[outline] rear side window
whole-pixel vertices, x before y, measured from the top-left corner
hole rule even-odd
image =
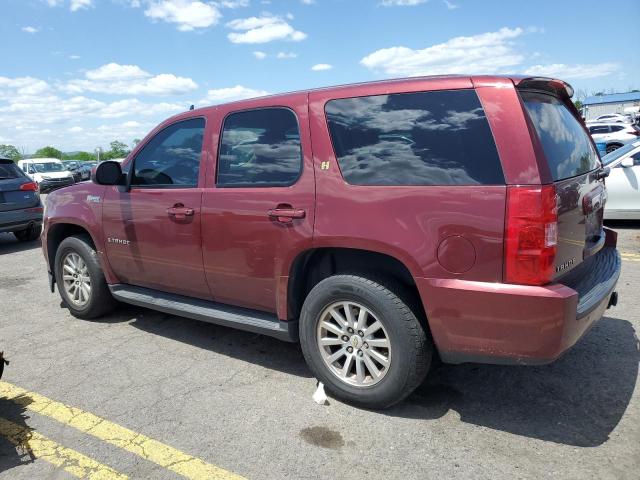
[[[611,132],[615,132],[620,131],[626,128],[623,126],[611,126]]]
[[[504,184],[504,178],[498,154],[488,122],[476,93],[472,90],[453,90],[383,95],[334,100],[327,103],[325,110],[333,146],[344,178],[348,183],[356,185],[471,185]]]
[[[299,129],[296,116],[291,110],[284,108],[267,108],[233,113],[226,117],[224,123],[218,159],[217,185],[224,187],[264,187],[287,186],[294,184],[300,176],[302,165],[302,155]]]
[[[551,174],[555,181],[580,175],[595,169],[598,165],[598,155],[582,125],[571,113],[562,101],[553,96],[535,92],[520,92],[526,109],[534,126],[543,148]]]
[[[23,178],[24,176],[18,167],[13,163],[8,163],[0,162],[0,179],[8,179]]]
[[[132,178],[132,185],[159,188],[185,188],[197,186],[202,149],[205,121],[201,118],[194,118],[173,124],[162,130],[145,145],[134,161],[134,174]]]
[[[593,127],[589,127],[589,132],[592,134],[604,134],[609,133],[609,127],[607,126],[591,126]]]

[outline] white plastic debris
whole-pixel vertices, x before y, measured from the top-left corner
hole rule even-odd
[[[322,405],[329,405],[328,397],[327,396],[324,389],[324,384],[320,382],[318,382],[317,388],[312,397],[312,398],[317,404]]]

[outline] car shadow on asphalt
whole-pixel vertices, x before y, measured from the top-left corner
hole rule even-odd
[[[130,325],[141,330],[154,334],[159,335],[223,355],[274,370],[301,377],[308,378],[313,377],[305,362],[299,344],[282,341],[263,335],[248,332],[195,320],[168,315],[140,308],[129,319],[133,318]],[[110,316],[104,318],[109,321]],[[117,310],[114,315],[119,315]]]
[[[21,465],[33,462],[35,457],[29,444],[32,430],[25,421],[30,417],[25,414],[27,405],[32,401],[30,397],[22,396],[12,401],[8,400],[4,398],[0,398],[0,473]]]
[[[0,233],[0,255],[8,254],[30,250],[37,249],[41,247],[41,243],[39,239],[34,241],[24,242],[20,242],[16,240],[13,234],[7,233]]]
[[[406,401],[384,412],[388,415],[405,418],[426,419],[437,419],[451,411],[457,412],[463,422],[532,438],[580,447],[591,447],[603,444],[621,419],[630,401],[637,381],[640,356],[638,340],[631,322],[605,316],[577,345],[553,364],[539,366],[458,365],[440,365]]]

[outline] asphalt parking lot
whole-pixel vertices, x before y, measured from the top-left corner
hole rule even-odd
[[[0,348],[11,362],[0,384],[0,479],[69,478],[199,478],[298,479],[561,478],[636,479],[640,470],[640,393],[638,389],[640,310],[640,223],[616,223],[624,267],[618,287],[621,299],[575,348],[551,366],[511,367],[477,365],[441,366],[407,401],[385,412],[359,410],[331,399],[327,407],[311,401],[316,384],[304,362],[298,346],[261,336],[126,306],[99,322],[74,319],[61,305],[59,295],[49,293],[40,243],[18,244],[11,235],[0,233]]]

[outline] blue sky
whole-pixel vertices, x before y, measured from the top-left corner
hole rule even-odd
[[[159,121],[192,105],[200,106],[264,94],[376,79],[447,73],[520,73],[553,76],[568,80],[579,92],[640,88],[640,58],[637,39],[640,22],[640,0],[615,1],[615,23],[601,1],[353,0],[0,0],[0,143],[11,143],[28,152],[49,144],[65,150],[92,149],[118,139],[128,143],[143,136]]]

